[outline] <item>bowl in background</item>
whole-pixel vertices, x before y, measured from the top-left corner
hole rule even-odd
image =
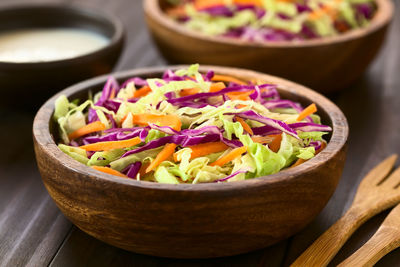
[[[226,37],[217,37],[209,36],[190,30],[167,16],[164,11],[168,7],[167,0],[144,0],[144,9],[148,27],[162,55],[171,63],[182,63],[189,64],[194,62],[204,64],[220,65],[252,69],[286,78],[298,82],[323,93],[333,92],[346,87],[360,77],[377,54],[383,42],[387,28],[392,18],[394,6],[391,0],[376,0],[377,6],[377,11],[371,22],[367,27],[350,31],[339,36],[294,42],[276,42],[254,43]]]
[[[331,197],[341,176],[345,159],[348,128],[346,119],[338,107],[325,97],[307,88],[280,78],[251,71],[223,67],[205,66],[200,69],[202,73],[210,69],[219,74],[227,74],[244,80],[257,79],[280,85],[278,89],[282,97],[307,105],[313,102],[317,104],[322,121],[333,128],[327,147],[312,159],[300,165],[268,176],[230,183],[184,184],[172,185],[126,179],[99,172],[74,160],[59,150],[56,144],[58,137],[56,124],[52,118],[56,98],[62,94],[66,95],[69,99],[86,99],[89,90],[96,92],[102,89],[107,77],[103,76],[89,80],[67,88],[51,98],[41,107],[35,118],[33,126],[33,136],[37,162],[45,187],[61,211],[78,227],[90,235],[105,242],[124,249],[139,253],[165,257],[184,258],[207,258],[234,255],[265,247],[287,238],[299,231],[315,218]],[[114,73],[115,78],[121,82],[133,76],[148,78],[160,77],[167,67],[159,67]],[[188,66],[174,66],[167,69],[176,69]]]
[[[59,90],[77,82],[95,76],[108,73],[112,70],[118,59],[122,50],[124,42],[124,27],[118,18],[114,16],[95,9],[71,5],[41,4],[28,4],[4,7],[0,9],[0,33],[16,30],[43,28],[74,28],[88,30],[104,36],[109,40],[107,45],[95,51],[72,58],[52,61],[18,63],[0,61],[0,89],[2,96],[1,105],[15,106],[17,100],[13,101],[14,97],[18,99],[18,103],[39,107],[45,99],[54,94]]]

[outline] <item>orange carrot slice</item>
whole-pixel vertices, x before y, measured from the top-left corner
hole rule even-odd
[[[305,162],[306,162],[306,160],[300,158],[298,159],[297,160],[292,166],[289,167],[291,168],[295,167]]]
[[[139,173],[141,178],[145,176],[146,172],[146,170],[149,166],[150,164],[151,163],[147,162],[143,164],[142,165],[139,171]]]
[[[136,115],[132,115],[132,121],[134,124],[143,125],[148,125],[149,123],[153,123],[162,126],[171,126],[174,130],[178,131],[182,130],[181,129],[182,124],[178,116],[172,115],[164,115],[144,114],[138,114]]]
[[[338,21],[335,23],[335,27],[339,30],[338,31],[342,33],[347,31],[351,29],[350,28],[347,23],[340,21]]]
[[[300,113],[299,114],[297,120],[298,121],[300,121],[304,119],[310,115],[316,112],[317,110],[317,108],[315,104],[313,103],[307,107]]]
[[[214,162],[209,165],[211,166],[222,166],[228,162],[229,162],[240,156],[247,151],[247,147],[245,146],[237,148],[236,148],[224,156],[220,158]]]
[[[252,5],[260,7],[264,6],[263,5],[263,4],[261,0],[235,0],[233,1],[235,4],[242,5]]]
[[[78,138],[85,135],[99,131],[105,130],[106,128],[106,127],[103,123],[99,121],[95,121],[95,122],[88,124],[79,129],[76,130],[68,135],[68,138],[71,140]]]
[[[166,11],[166,13],[170,16],[177,17],[181,17],[186,16],[186,11],[184,7],[185,6],[176,6],[178,7],[168,8]]]
[[[274,138],[275,137],[267,136],[253,136],[252,138],[253,142],[265,144],[268,144],[272,142]]]
[[[225,1],[223,0],[195,0],[194,3],[194,5],[197,10],[201,10],[211,8],[217,6],[221,6],[225,5]]]
[[[195,94],[199,92],[199,89],[195,88],[190,88],[188,89],[183,89],[180,91],[180,95],[181,97]]]
[[[164,161],[170,158],[173,154],[177,145],[173,143],[169,144],[167,144],[163,149],[150,164],[146,169],[146,173],[148,173],[153,170],[157,167]]]
[[[242,125],[243,129],[251,135],[253,135],[254,134],[251,128],[242,118],[235,116],[235,119]]]
[[[233,77],[226,75],[221,75],[215,74],[211,80],[214,81],[231,82],[241,85],[245,85],[247,84],[243,81]]]
[[[113,149],[124,148],[131,147],[141,143],[141,141],[139,137],[135,137],[135,138],[125,140],[117,141],[111,141],[99,142],[91,144],[81,146],[79,147],[87,151],[105,151]]]
[[[321,147],[314,153],[316,154],[320,153],[322,150],[326,148],[327,144],[324,142],[322,142]]]
[[[276,153],[277,152],[279,151],[281,142],[282,140],[282,135],[280,134],[276,135],[269,135],[270,137],[274,137],[273,138],[272,142],[268,145],[270,149],[271,150]]]
[[[189,147],[192,151],[190,160],[191,159],[198,158],[198,157],[205,156],[210,154],[219,152],[224,151],[229,148],[227,145],[222,142],[209,142],[211,143],[207,143],[190,146]],[[174,161],[178,161],[177,154],[178,153],[174,153]]]
[[[121,177],[128,178],[129,178],[129,177],[120,172],[115,170],[108,167],[96,166],[92,166],[92,168],[98,171],[99,171],[109,174]]]
[[[110,99],[114,99],[115,98],[115,94],[116,92],[114,88],[112,88],[109,98]]]
[[[324,6],[320,8],[315,10],[309,14],[309,19],[311,20],[315,20],[319,19],[326,14],[326,15],[330,16],[333,20],[335,20],[338,14],[337,10],[333,9],[333,7],[328,5],[324,5]],[[336,4],[340,3],[342,1],[340,0],[335,0]]]
[[[251,92],[242,92],[241,94],[237,94],[229,93],[225,94],[230,98],[228,99],[235,100],[240,100],[245,101],[250,100],[249,94],[250,96]]]
[[[148,86],[144,86],[134,92],[133,97],[136,98],[145,96],[151,92],[152,91],[150,87]]]
[[[239,109],[247,107],[248,106],[243,104],[239,104],[235,107]]]
[[[210,87],[209,92],[216,92],[221,90],[227,87],[225,85],[223,82],[215,82],[217,83],[212,83]]]
[[[253,92],[254,91],[249,91],[243,92],[238,91],[234,92],[230,92],[226,94],[228,95],[237,96],[245,95],[248,96],[252,94]]]

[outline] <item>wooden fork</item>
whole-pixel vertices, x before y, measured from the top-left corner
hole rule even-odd
[[[397,205],[389,214],[384,221],[375,234],[371,238],[370,240],[348,258],[337,266],[343,267],[362,266],[362,267],[373,266],[377,262],[384,256],[396,248],[400,247],[400,205]]]
[[[298,266],[326,266],[332,259],[352,234],[367,220],[380,212],[393,206],[400,202],[400,188],[395,188],[400,182],[400,168],[387,177],[392,169],[397,158],[396,154],[387,158],[369,172],[363,179],[360,184],[355,197],[351,206],[345,214],[310,246],[291,266],[293,267]]]

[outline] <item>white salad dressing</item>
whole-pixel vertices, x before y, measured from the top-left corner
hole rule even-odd
[[[99,49],[107,45],[110,40],[106,37],[100,34],[88,30],[69,28],[57,28],[55,29],[32,29],[9,31],[0,34],[0,61],[7,62],[35,62],[50,61],[66,59],[84,55]]]

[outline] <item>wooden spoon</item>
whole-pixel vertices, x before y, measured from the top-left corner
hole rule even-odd
[[[384,221],[372,238],[359,249],[348,258],[337,266],[343,267],[351,266],[373,266],[377,262],[384,256],[396,248],[400,247],[400,205],[397,205],[389,214]]]
[[[351,206],[345,214],[309,247],[291,266],[326,266],[336,254],[356,229],[370,218],[382,211],[395,205],[400,202],[400,189],[396,190],[395,188],[400,182],[400,167],[392,174],[385,179],[392,169],[397,158],[396,154],[387,158],[368,173],[363,179],[360,184],[355,197]]]

